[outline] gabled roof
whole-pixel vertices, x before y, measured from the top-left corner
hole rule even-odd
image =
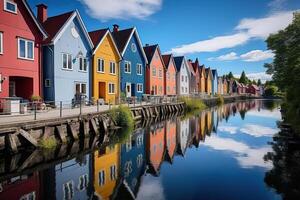
[[[199,72],[202,78],[202,74],[204,74],[204,78],[208,77],[207,76],[205,71],[205,67],[206,66],[203,65],[199,66]]]
[[[212,74],[214,78],[217,77],[217,71],[218,70],[214,69],[210,71],[212,71]]]
[[[195,72],[197,72],[199,69],[199,62],[197,57],[194,63],[192,63],[192,67],[193,66]]]
[[[106,29],[101,29],[93,31],[88,33],[94,46],[93,54],[95,54],[95,53],[104,40],[105,37],[108,36],[111,38],[113,45],[120,59],[122,59],[122,57],[119,51],[112,35],[109,29],[110,28],[104,28]]]
[[[35,16],[26,0],[22,0],[21,2],[22,2],[29,14],[37,27],[42,34],[44,38],[44,39],[48,37],[48,34],[47,33],[40,22],[39,22]]]
[[[184,56],[177,56],[179,57],[174,57],[175,67],[176,65],[177,71],[179,71],[181,70],[182,63],[184,62]]]
[[[157,49],[162,63],[165,69],[166,67],[162,58],[159,46],[160,45],[156,44],[154,45],[144,46],[143,48],[147,58],[148,62],[149,65],[151,63],[156,50]]]
[[[171,54],[167,54],[169,55],[162,55],[162,58],[164,62],[166,68],[167,70],[170,64],[170,62],[172,62],[174,66],[176,72],[177,70],[173,55]]]
[[[113,37],[120,53],[123,57],[128,46],[129,42],[134,34],[135,34],[136,38],[137,38],[138,44],[142,52],[142,54],[147,64],[148,62],[147,57],[144,51],[143,46],[142,44],[138,33],[136,27],[131,28],[117,31],[113,31],[112,34]]]
[[[191,61],[189,60],[187,63],[190,70],[191,74],[193,74],[193,76],[196,76],[196,73],[194,69]]]
[[[206,76],[207,78],[210,74],[212,78],[212,72],[210,68],[206,68],[205,71]]]
[[[51,43],[55,43],[61,36],[64,32],[67,27],[72,21],[76,16],[78,20],[84,34],[92,50],[93,46],[93,44],[89,36],[86,28],[78,11],[76,9],[75,11],[71,11],[63,14],[51,17],[48,17],[46,21],[42,24],[44,28],[47,32],[49,36],[45,42],[46,44]]]

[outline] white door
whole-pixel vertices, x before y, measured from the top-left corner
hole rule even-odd
[[[129,97],[131,97],[131,83],[126,83],[126,95],[127,99]]]

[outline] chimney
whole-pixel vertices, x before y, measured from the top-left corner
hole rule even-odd
[[[144,45],[147,47],[150,45],[148,43]]]
[[[47,19],[48,18],[47,13],[47,6],[44,4],[38,4],[37,7],[37,17],[39,21],[39,22],[44,23]]]
[[[119,25],[115,24],[113,26],[113,32],[118,32],[119,30]]]

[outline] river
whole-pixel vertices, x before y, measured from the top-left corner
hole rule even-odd
[[[106,147],[84,154],[79,154],[74,158],[70,157],[60,161],[32,167],[28,169],[22,169],[22,163],[13,177],[0,178],[0,200],[27,199],[123,199],[152,199],[156,200],[165,199],[231,199],[255,199],[259,200],[282,199],[282,196],[265,183],[265,176],[273,167],[273,162],[265,158],[266,153],[274,151],[269,143],[273,141],[273,135],[279,132],[276,122],[282,118],[279,109],[279,102],[257,100],[253,101],[243,101],[209,109],[194,116],[188,116],[172,117],[166,121],[156,122],[149,126],[136,130],[121,142],[113,143]],[[4,165],[8,159],[0,159],[0,173],[4,176],[9,167],[13,165],[10,159],[10,165]],[[24,159],[23,157],[18,159],[14,165],[18,166]]]

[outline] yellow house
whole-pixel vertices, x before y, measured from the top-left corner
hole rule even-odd
[[[119,74],[121,57],[113,38],[109,29],[100,29],[102,30],[97,30],[89,33],[91,39],[95,47],[93,52],[92,59],[92,96],[95,100],[99,99],[103,99],[105,103],[115,104],[119,100],[119,96],[120,92],[119,93],[120,78]]]
[[[121,145],[117,144],[113,146],[106,147],[104,152],[99,150],[100,151],[95,151],[93,154],[93,163],[92,161],[93,169],[93,177],[94,195],[98,197],[100,199],[106,200],[110,199],[111,195],[112,195],[117,184],[117,181],[119,177],[120,155],[120,146]]]
[[[212,72],[210,68],[206,68],[205,70],[206,74],[206,88],[205,92],[209,95],[213,94],[212,93],[212,85],[213,77]]]

